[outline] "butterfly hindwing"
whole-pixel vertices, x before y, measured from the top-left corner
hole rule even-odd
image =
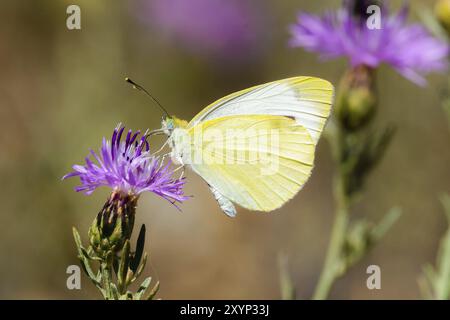
[[[202,143],[191,143],[191,159],[196,159],[191,164],[192,169],[197,173],[219,194],[247,209],[261,211],[271,211],[281,206],[298,192],[310,176],[313,165],[315,145],[307,129],[297,123],[294,119],[282,116],[262,115],[240,115],[236,116],[227,116],[204,121],[195,126],[188,129],[192,141],[198,141],[201,134]]]

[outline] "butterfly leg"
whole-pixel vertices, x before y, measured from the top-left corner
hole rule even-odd
[[[169,140],[167,138],[166,140],[162,146],[156,151],[153,153],[151,154],[154,155],[155,155],[162,151],[168,143]]]
[[[182,170],[181,174],[180,178],[182,178],[184,175],[185,169],[185,165],[180,165],[172,171],[174,173],[180,170],[181,168]]]

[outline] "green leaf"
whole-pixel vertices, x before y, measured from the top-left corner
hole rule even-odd
[[[423,272],[427,280],[431,283],[432,283],[437,279],[437,275],[435,270],[433,266],[430,264],[426,264],[423,268]]]
[[[137,241],[136,245],[136,249],[133,257],[130,263],[130,268],[133,272],[135,274],[139,266],[142,256],[145,244],[145,239],[146,229],[145,224],[142,224]]]
[[[130,241],[128,240],[127,239],[122,250],[121,256],[119,262],[119,266],[117,276],[118,280],[118,284],[120,293],[124,293],[126,290],[126,279],[129,266],[130,258]]]
[[[395,129],[391,126],[387,126],[384,130],[365,133],[364,136],[355,134],[349,135],[342,139],[342,145],[341,168],[344,178],[344,186],[345,194],[351,199],[362,191],[367,177],[379,163],[386,151],[395,133]]]
[[[104,299],[107,300],[108,298],[106,291],[107,290],[104,290],[101,286],[97,286],[97,287],[101,293]]]
[[[96,286],[99,286],[100,284],[98,275],[95,275],[90,265],[90,257],[87,252],[82,245],[80,236],[76,228],[74,226],[73,228],[73,234],[76,245],[77,246],[78,256],[79,259],[83,270],[86,274]]]
[[[87,275],[95,285],[100,285],[98,274],[96,275],[93,271],[88,260],[84,259],[79,259],[81,260],[83,269]]]
[[[281,253],[280,253],[278,257],[279,270],[280,274],[280,282],[281,298],[284,300],[294,300],[296,299],[296,295],[295,288],[292,281],[288,268],[288,259],[286,255]]]
[[[339,268],[340,275],[344,273],[352,266],[356,263],[376,245],[392,226],[399,218],[401,214],[401,209],[395,207],[388,211],[388,212],[379,223],[375,226],[364,219],[357,221],[348,227],[347,233],[345,237],[345,241],[342,250],[342,259]]]
[[[141,300],[151,282],[151,277],[149,277],[145,279],[140,286],[134,296],[135,300]]]
[[[386,233],[396,222],[400,217],[402,213],[402,211],[399,207],[395,207],[391,209],[390,209],[376,227],[374,227],[371,233],[371,236],[373,241],[377,241],[383,237]]]
[[[447,36],[445,31],[444,29],[436,18],[435,14],[432,12],[434,11],[429,8],[422,5],[417,5],[416,11],[418,14],[423,23],[431,33],[435,36],[439,38],[443,41],[447,41]]]
[[[440,199],[445,211],[447,219],[448,219],[449,224],[450,226],[450,196],[448,194],[445,194],[441,195]]]
[[[146,298],[146,300],[153,300],[153,299],[159,290],[160,286],[160,282],[158,281],[154,287],[153,286],[152,290]]]
[[[130,274],[130,278],[131,279],[127,279],[127,283],[129,284],[132,283],[137,280],[138,277],[140,276],[144,269],[147,261],[148,256],[147,253],[144,253],[144,258],[143,256],[142,262],[139,266],[136,272],[132,278],[131,277],[134,274]]]
[[[112,299],[117,300],[119,299],[121,295],[120,294],[117,287],[114,283],[112,283],[111,281],[110,286],[112,297]]]
[[[119,271],[119,257],[115,256],[114,257],[112,263],[113,269],[116,275],[118,275]]]
[[[82,245],[80,236],[76,228],[74,227],[72,228],[73,234],[73,235],[76,245],[78,249],[82,248]]]
[[[432,282],[427,274],[428,273],[427,269],[432,269],[432,266],[428,264],[423,269],[423,274],[419,277],[418,282],[419,287],[422,297],[429,300],[433,299],[433,295]]]
[[[90,260],[94,260],[94,257],[91,256],[84,247],[81,247],[80,250],[81,254],[87,259]]]

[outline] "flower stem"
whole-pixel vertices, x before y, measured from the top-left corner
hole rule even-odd
[[[105,291],[105,298],[106,300],[110,300],[114,299],[113,291],[112,290],[111,285],[112,281],[112,277],[110,265],[108,260],[101,262],[100,267],[102,275],[103,288]]]
[[[349,210],[347,197],[344,192],[342,175],[338,174],[335,179],[335,189],[334,191],[336,204],[337,206],[329,244],[327,251],[323,268],[318,281],[313,297],[314,300],[322,300],[327,298],[333,284],[340,274],[341,257],[341,253],[344,242],[348,224],[348,214]]]

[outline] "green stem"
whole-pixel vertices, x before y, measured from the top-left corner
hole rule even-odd
[[[441,246],[442,253],[441,262],[439,266],[439,273],[437,278],[435,281],[435,299],[440,300],[449,300],[449,293],[450,271],[450,233],[448,230],[445,236],[442,241],[442,248]]]
[[[434,298],[438,300],[449,300],[450,284],[450,197],[445,195],[442,199],[443,206],[446,213],[449,226],[444,236],[441,241],[441,244],[439,249],[438,258],[437,268],[438,272],[436,278],[433,282],[434,286]]]
[[[335,198],[337,207],[330,240],[325,259],[325,262],[315,291],[313,295],[313,300],[322,300],[327,298],[334,281],[338,278],[341,261],[341,253],[345,238],[348,222],[348,202],[343,190],[343,180],[341,175],[339,174],[336,178]]]
[[[105,299],[108,300],[114,299],[114,297],[111,286],[112,278],[111,269],[110,264],[108,260],[104,261],[102,261],[100,265],[102,276],[103,288],[105,291]]]

